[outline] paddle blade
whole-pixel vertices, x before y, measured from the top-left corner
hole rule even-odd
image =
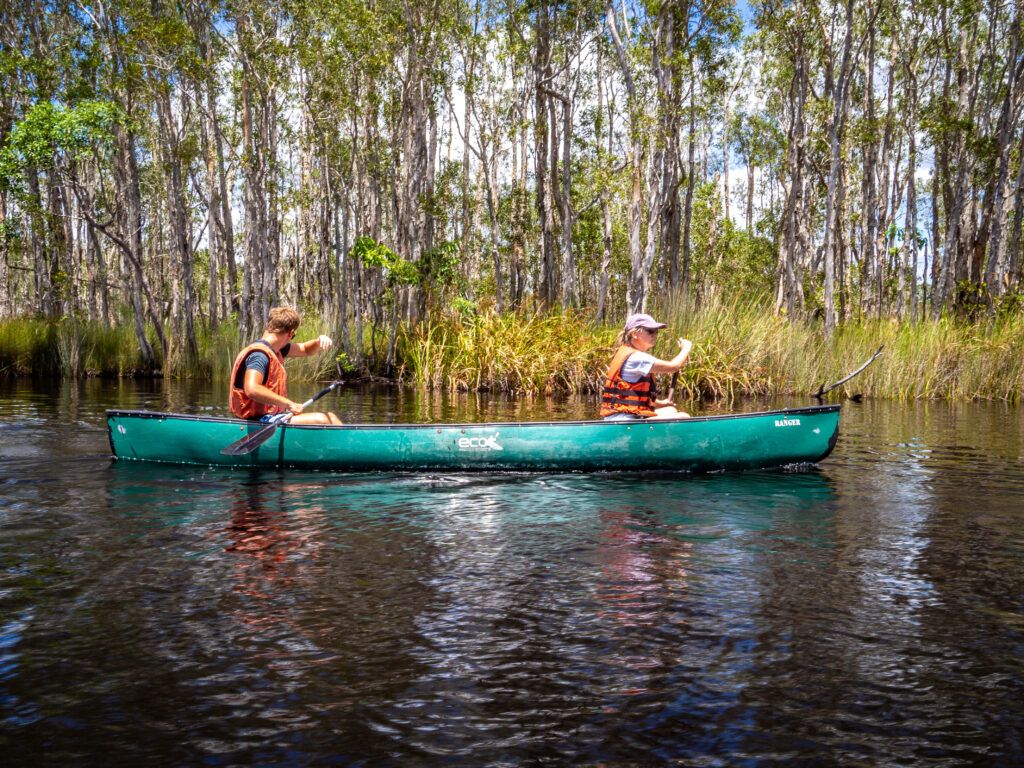
[[[269,424],[257,431],[242,438],[226,447],[219,452],[223,455],[244,455],[252,452],[270,438],[274,433],[282,422],[277,421]]]

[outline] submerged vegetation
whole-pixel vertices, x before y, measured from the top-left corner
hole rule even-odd
[[[836,392],[906,400],[938,398],[1002,400],[1017,404],[1024,389],[1024,316],[1007,312],[983,323],[948,318],[909,324],[878,318],[841,326],[828,338],[810,320],[794,320],[772,313],[765,299],[741,299],[731,303],[711,302],[699,308],[681,302],[654,310],[668,324],[653,354],[671,357],[677,337],[689,337],[696,346],[675,385],[678,399],[811,393],[853,371],[884,344],[884,354],[865,372]],[[419,324],[402,324],[397,335],[391,378],[407,385],[439,389],[500,391],[528,395],[551,393],[598,393],[619,327],[594,322],[592,313],[576,311],[500,313],[490,310],[442,312]],[[124,326],[107,327],[95,322],[0,321],[0,375],[23,374],[72,377],[133,375],[144,370],[131,330]],[[225,377],[238,350],[238,325],[223,322],[214,333],[199,329],[197,362],[187,376]],[[344,353],[292,360],[288,373],[294,380],[358,379],[371,373],[366,367],[355,368]],[[306,319],[302,332],[354,335],[355,329],[333,328],[328,321]],[[363,360],[370,357],[370,328],[363,328]]]

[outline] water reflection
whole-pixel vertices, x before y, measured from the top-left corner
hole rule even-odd
[[[272,494],[277,501],[277,511],[269,508],[266,488],[262,488],[257,475],[230,492],[228,512],[230,523],[226,530],[228,542],[224,552],[241,555],[235,561],[236,580],[235,593],[266,598],[268,593],[261,586],[264,581],[283,580],[286,585],[291,583],[293,575],[285,570],[289,554],[299,546],[286,529],[288,511],[280,494]],[[281,489],[282,493],[296,491],[286,486]]]

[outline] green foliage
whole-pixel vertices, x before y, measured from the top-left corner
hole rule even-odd
[[[419,284],[421,277],[419,271],[416,265],[404,259],[399,258],[387,266],[387,274],[388,282],[394,285],[398,285],[409,286]]]
[[[478,314],[478,304],[462,297],[456,297],[452,302],[452,311],[461,318],[466,321],[470,321],[476,318]]]
[[[731,229],[731,223],[720,220],[720,197],[714,183],[707,182],[696,187],[694,195],[692,230],[692,253],[691,272],[695,283],[705,289],[715,286],[722,277],[731,274],[730,270],[738,266],[745,271],[747,266],[740,255],[730,248],[728,238],[722,239],[722,230],[728,224]],[[727,252],[730,256],[727,263],[725,257]]]
[[[106,101],[87,101],[70,108],[47,101],[41,101],[32,106],[23,118],[13,126],[0,153],[0,181],[6,188],[18,191],[23,189],[23,173],[30,168],[40,170],[65,169],[74,164],[81,156],[96,151],[108,151],[114,144],[114,127],[128,125],[127,117],[117,105]]]
[[[725,295],[747,294],[766,295],[771,292],[774,284],[777,258],[776,244],[767,237],[751,234],[739,228],[730,220],[722,220],[718,225],[720,230],[716,244],[716,261],[702,278],[714,285]]]
[[[786,143],[786,136],[776,121],[772,120],[765,111],[749,113],[740,111],[733,116],[730,132],[734,146],[750,167],[757,168],[766,168],[781,173],[785,163]]]
[[[386,282],[390,285],[414,285],[420,282],[420,273],[416,265],[400,257],[386,246],[377,242],[368,236],[362,236],[357,238],[351,250],[352,257],[360,261],[366,266],[380,268],[384,273]]]
[[[459,243],[452,241],[447,241],[425,251],[417,265],[419,272],[419,283],[427,294],[428,307],[441,308],[450,300],[457,302],[462,300],[461,295],[467,289],[467,281],[462,271],[462,266],[459,256]]]
[[[341,352],[335,356],[335,362],[339,372],[345,374],[351,374],[356,371],[356,367],[346,352]]]
[[[11,243],[17,241],[21,236],[20,222],[14,218],[0,220],[0,242],[7,243]]]
[[[462,287],[466,283],[461,271],[461,265],[459,259],[459,244],[454,241],[447,241],[424,252],[419,262],[419,269],[422,282],[428,284],[441,287]]]

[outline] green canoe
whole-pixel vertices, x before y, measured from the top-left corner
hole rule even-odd
[[[266,425],[235,419],[136,411],[107,410],[110,443],[117,459],[244,467],[288,467],[331,470],[382,471],[448,470],[455,471],[581,471],[660,470],[694,472],[762,468],[817,462],[829,455],[838,439],[839,405],[823,406],[666,421],[613,422],[595,421],[399,425],[359,424],[338,426],[284,425],[251,454],[226,456],[220,450]]]

